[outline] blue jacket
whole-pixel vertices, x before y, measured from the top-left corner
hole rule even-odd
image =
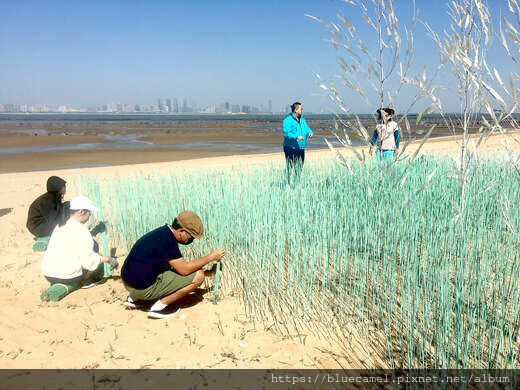
[[[314,135],[313,131],[309,128],[302,114],[299,122],[291,113],[284,119],[283,124],[283,129],[284,139],[283,146],[295,149],[305,149],[308,134]],[[298,136],[302,136],[304,140],[297,140]]]

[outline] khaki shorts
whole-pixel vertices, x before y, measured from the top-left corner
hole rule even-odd
[[[125,288],[129,291],[133,298],[139,300],[155,300],[171,294],[191,284],[195,276],[195,272],[186,276],[182,276],[172,270],[168,270],[158,275],[157,279],[154,284],[144,289],[136,289],[124,283]]]

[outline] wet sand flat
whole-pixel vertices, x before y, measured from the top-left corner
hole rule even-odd
[[[263,153],[283,153],[283,139],[280,120],[276,119],[247,120],[247,119],[221,120],[112,120],[8,120],[0,121],[0,172],[7,172],[97,166],[174,161],[207,157],[215,157],[227,155],[243,155]],[[323,137],[339,146],[330,131],[330,120],[307,120],[316,133],[315,138],[308,141],[308,150],[319,149],[328,149]],[[411,135],[403,131],[402,139],[420,139],[426,127],[417,127]],[[444,135],[449,131],[444,128],[437,128],[434,136]],[[362,144],[362,140],[353,138],[354,145]],[[435,138],[431,138],[430,142],[435,142]]]

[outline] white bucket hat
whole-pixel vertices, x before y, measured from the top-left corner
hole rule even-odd
[[[73,210],[82,210],[99,211],[99,208],[95,207],[92,203],[90,199],[84,196],[77,196],[73,198],[72,198],[70,202],[70,209]]]

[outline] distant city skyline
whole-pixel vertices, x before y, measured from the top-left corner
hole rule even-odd
[[[179,109],[195,105],[199,111],[228,102],[231,108],[237,104],[260,108],[263,104],[265,111],[281,112],[294,101],[301,101],[306,112],[333,112],[338,110],[317,85],[316,73],[327,83],[341,81],[336,51],[329,42],[330,36],[323,25],[304,16],[310,14],[335,22],[339,13],[352,17],[352,6],[341,0],[302,0],[296,3],[267,0],[260,2],[231,0],[226,2],[203,0],[192,2],[170,2],[155,0],[147,2],[109,1],[70,2],[62,1],[9,0],[0,3],[0,104],[39,106],[93,107],[105,104],[121,104],[155,106],[169,106],[166,100],[176,98]],[[415,34],[415,71],[420,74],[424,65],[432,73],[439,63],[439,55],[421,22]],[[416,0],[422,21],[427,23],[439,34],[449,27],[447,1]],[[446,69],[439,74],[437,84],[447,88],[441,94],[446,111],[458,111],[455,84]],[[488,63],[507,75],[516,68],[497,45],[499,39],[494,39],[496,45],[490,50]],[[374,112],[354,92],[342,90],[343,97],[353,112]],[[400,24],[410,23],[412,1],[395,1],[395,8]],[[491,9],[496,28],[501,13],[507,13],[507,0],[494,0]],[[353,19],[370,49],[374,42],[362,20]],[[404,107],[404,101],[396,101],[396,108]]]
[[[241,104],[231,103],[228,101],[199,108],[195,102],[189,103],[187,99],[182,99],[180,104],[178,98],[157,98],[157,105],[149,104],[109,103],[90,106],[76,106],[68,104],[52,105],[48,105],[44,104],[36,105],[5,103],[0,103],[0,113],[40,113],[51,112],[74,113],[90,112],[105,113],[138,113],[142,112],[151,113],[170,113],[174,114],[189,113],[209,113],[218,114],[253,113],[278,113],[289,112],[288,105],[283,105],[280,110],[273,111],[272,99],[270,99],[264,104],[257,106],[249,104]]]

